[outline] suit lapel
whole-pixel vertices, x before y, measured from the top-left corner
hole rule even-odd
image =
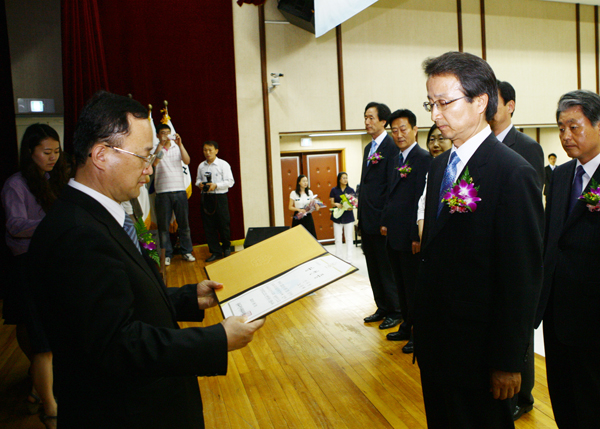
[[[503,142],[505,145],[511,148],[515,145],[516,142],[517,132],[516,128],[513,126],[507,134],[504,139]]]
[[[63,191],[61,197],[83,208],[100,223],[106,226],[111,236],[127,253],[136,264],[142,268],[151,281],[159,291],[166,303],[171,309],[171,306],[160,281],[156,277],[148,264],[140,252],[122,227],[117,222],[111,214],[96,200],[82,192],[67,185]]]
[[[584,200],[578,200],[573,208],[571,212],[566,218],[565,224],[562,230],[563,233],[584,214],[587,209],[588,211],[586,204]],[[576,162],[574,159],[572,168],[567,169],[569,173],[568,180],[564,180],[561,182],[566,182],[567,186],[565,186],[566,190],[562,195],[569,195],[566,204],[568,208],[568,202],[570,198],[570,189],[573,180],[575,169]],[[597,168],[592,177],[596,182],[600,182],[600,168]],[[584,193],[589,191],[591,187],[591,179],[587,185],[583,192]]]

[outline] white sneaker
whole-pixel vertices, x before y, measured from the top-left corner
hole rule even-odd
[[[169,266],[171,263],[171,259],[170,257],[166,257],[165,260],[165,266]]]
[[[183,259],[189,262],[193,262],[196,261],[196,258],[190,253],[183,255]]]

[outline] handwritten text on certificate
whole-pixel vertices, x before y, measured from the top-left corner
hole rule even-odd
[[[356,270],[353,266],[331,255],[326,255],[304,263],[282,275],[229,300],[221,305],[225,318],[232,316],[246,316],[249,322],[288,304],[298,298],[342,277],[351,271]]]

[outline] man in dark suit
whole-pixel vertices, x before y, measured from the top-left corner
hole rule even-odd
[[[574,159],[556,168],[552,176],[547,197],[544,263],[544,284],[536,318],[536,327],[543,321],[548,387],[556,422],[559,428],[588,428],[597,427],[600,421],[600,282],[598,274],[598,262],[600,254],[600,208],[594,204],[578,197],[598,188],[600,179],[600,96],[590,91],[576,90],[563,95],[558,102],[557,119],[561,143],[568,156]]]
[[[426,60],[424,66],[427,77],[428,102],[424,104],[444,137],[453,140],[453,147],[432,161],[428,178],[424,228],[419,275],[414,304],[414,348],[420,368],[428,428],[514,428],[509,400],[520,388],[520,374],[525,364],[541,281],[542,232],[543,210],[535,171],[527,161],[496,139],[488,124],[496,112],[498,92],[495,75],[490,66],[480,58],[468,53],[451,52]]]
[[[217,304],[214,290],[223,286],[212,280],[176,288],[165,288],[155,265],[140,244],[131,220],[119,203],[136,197],[152,172],[152,133],[147,111],[141,104],[127,97],[101,92],[93,97],[82,111],[74,137],[74,152],[77,166],[75,176],[37,229],[30,246],[31,282],[53,351],[57,384],[60,388],[59,428],[204,428],[197,376],[222,375],[227,372],[227,351],[245,346],[265,320],[246,324],[243,318],[228,318],[220,324],[204,328],[179,329],[177,320],[203,320],[203,310]]]
[[[516,130],[511,121],[512,116],[515,110],[516,96],[515,91],[510,83],[503,81],[498,81],[498,106],[496,114],[490,123],[491,128],[497,139],[519,154],[529,162],[538,174],[539,198],[541,199],[545,173],[544,170],[543,151],[540,144],[525,134]],[[534,400],[532,393],[535,382],[535,364],[533,347],[534,343],[534,332],[532,329],[531,334],[528,363],[521,375],[522,380],[520,392],[512,398],[513,418],[515,420],[533,409]]]
[[[386,252],[386,237],[381,234],[382,214],[389,190],[389,176],[388,165],[393,162],[399,150],[385,130],[386,123],[391,112],[387,106],[381,103],[371,102],[366,106],[364,115],[366,132],[372,137],[372,142],[367,145],[364,151],[358,207],[358,226],[361,232],[362,247],[365,257],[370,281],[377,309],[375,313],[363,319],[365,323],[384,321],[379,325],[379,329],[388,329],[398,325],[401,321],[401,313],[397,288],[394,282],[392,271]]]
[[[556,167],[556,162],[557,158],[556,154],[552,153],[548,155],[548,164],[550,164],[545,167],[545,177],[544,190],[543,194],[547,197],[548,193],[548,190],[553,172]]]
[[[388,120],[394,141],[400,152],[388,166],[390,190],[382,216],[381,234],[387,236],[387,251],[397,287],[404,321],[397,332],[387,334],[387,339],[394,341],[410,340],[401,350],[405,353],[413,353],[413,343],[411,339],[412,324],[411,315],[412,299],[418,273],[420,244],[417,221],[418,202],[425,186],[425,179],[432,159],[430,153],[419,146],[416,140],[418,129],[414,113],[406,109],[393,112]]]

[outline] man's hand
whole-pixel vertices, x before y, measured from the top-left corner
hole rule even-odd
[[[387,227],[383,226],[381,226],[380,229],[380,234],[383,236],[387,236]]]
[[[513,373],[495,370],[493,370],[491,374],[491,384],[490,391],[492,392],[494,399],[498,399],[503,400],[508,398],[512,398],[515,394],[519,393],[521,386],[521,372]]]
[[[245,323],[246,317],[233,316],[226,319],[221,322],[226,332],[227,337],[228,351],[233,351],[244,347],[252,341],[254,333],[263,326],[265,322],[265,318],[258,319],[249,323]]]
[[[212,191],[216,190],[217,186],[218,185],[214,183],[210,183],[209,187],[208,192],[212,192]]]
[[[175,134],[175,138],[174,142],[177,146],[181,146],[182,144],[182,140],[179,134],[177,133]]]
[[[214,307],[218,302],[214,290],[217,289],[221,289],[223,285],[214,281],[209,280],[205,280],[197,284],[197,296],[198,304],[199,308],[203,310],[209,308]]]
[[[415,254],[419,253],[421,248],[421,243],[418,241],[413,241],[412,244],[412,253]]]

